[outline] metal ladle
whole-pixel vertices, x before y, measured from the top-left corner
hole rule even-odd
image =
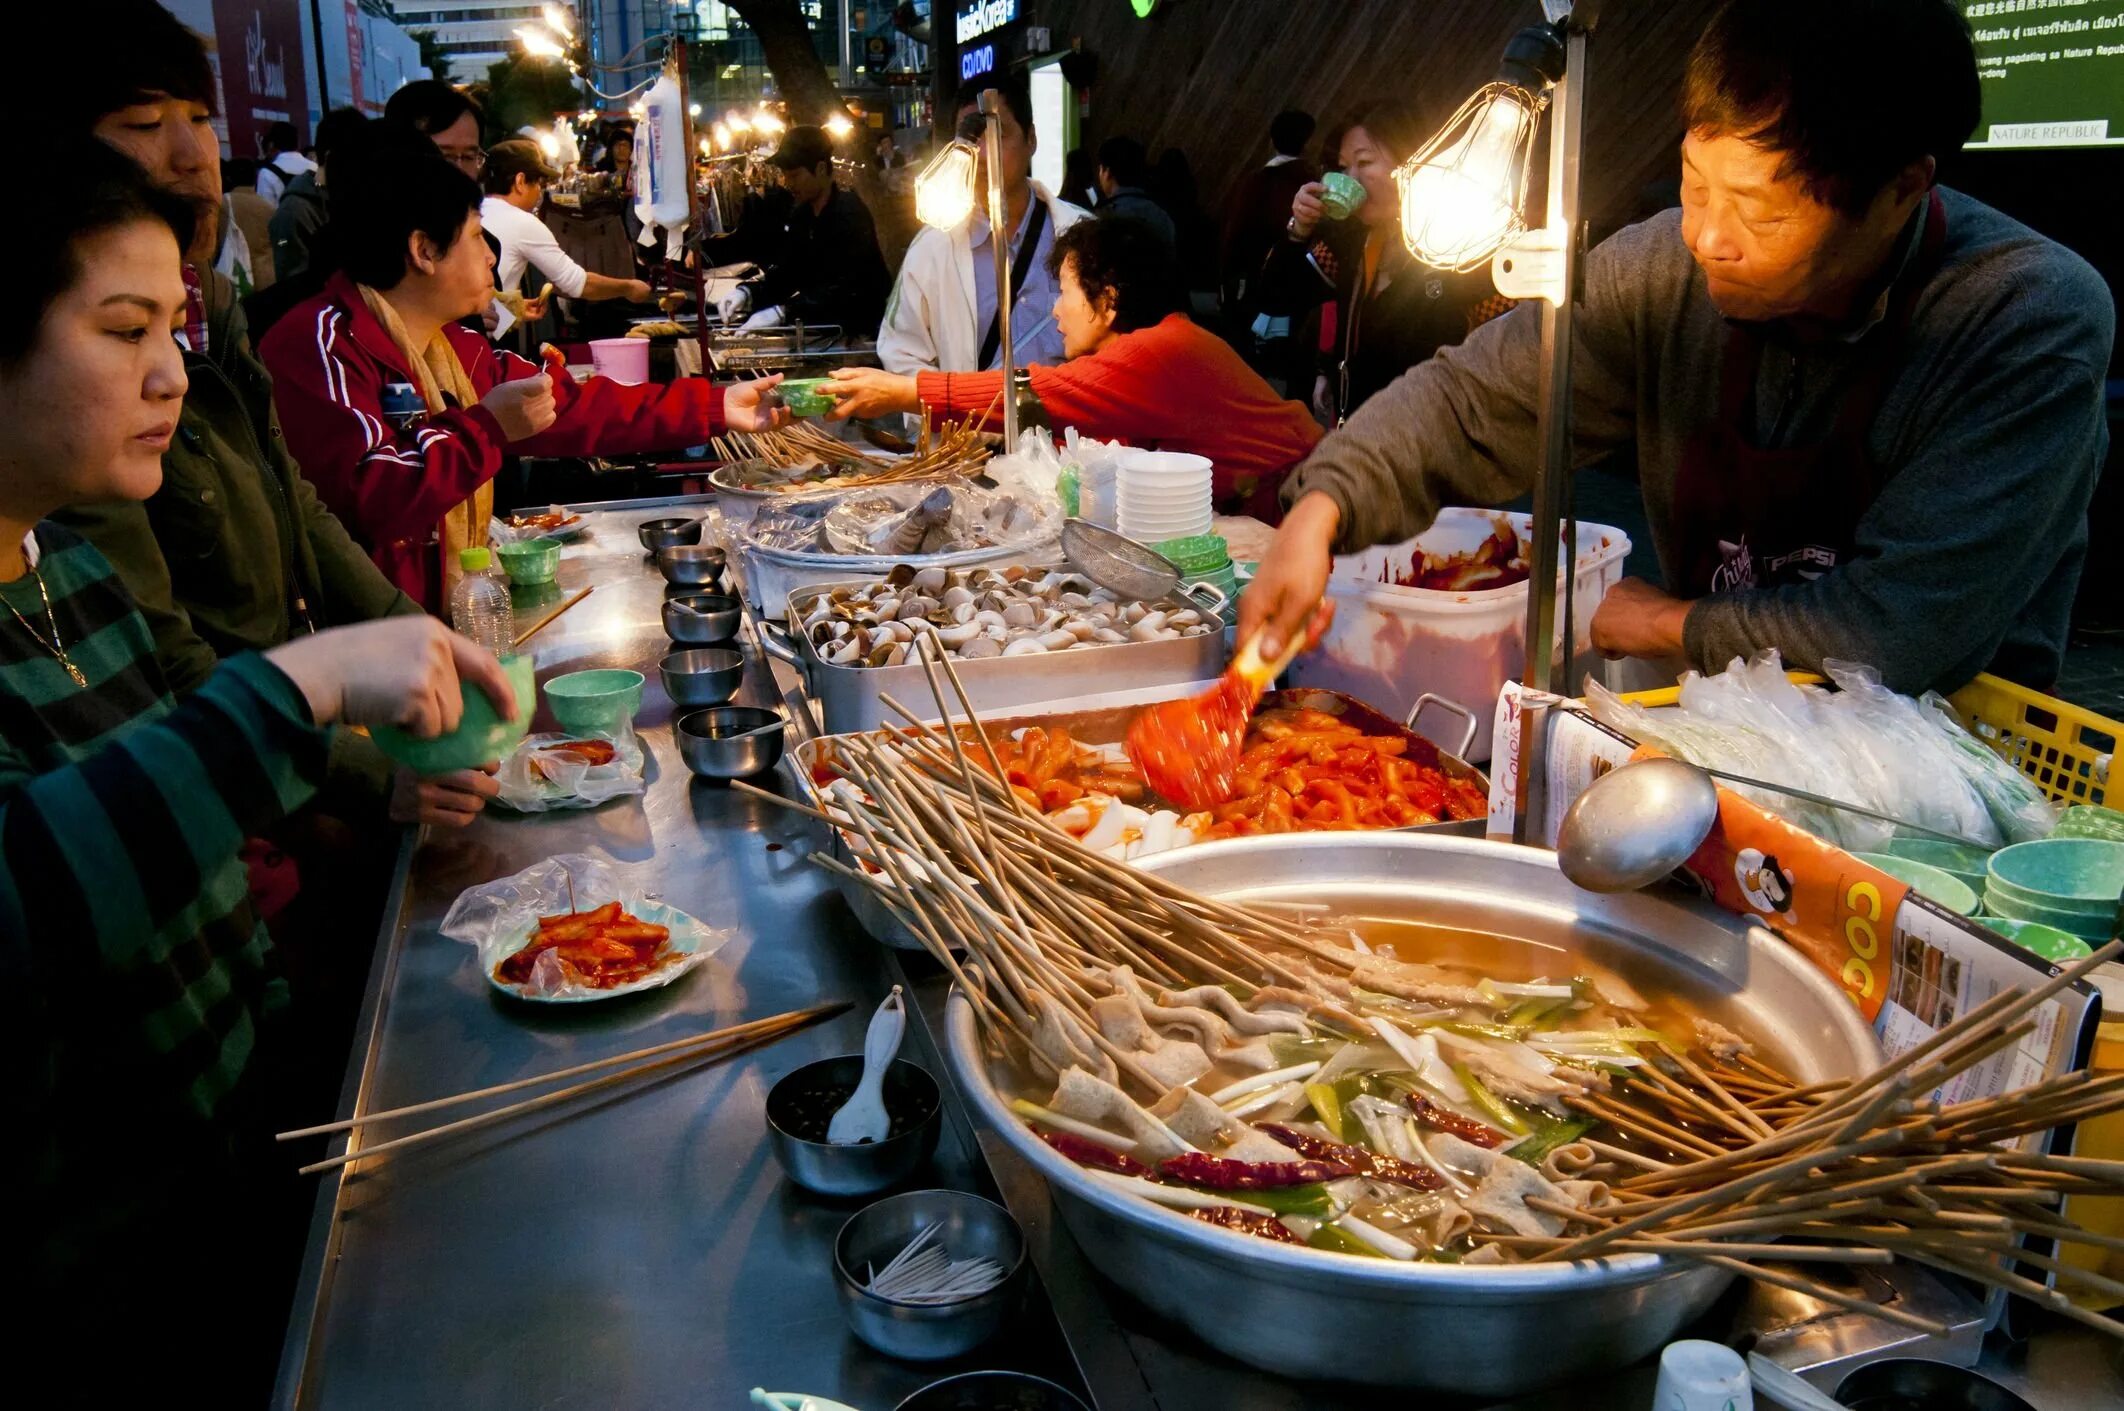
[[[1652,884],[1683,865],[1709,834],[1718,817],[1717,780],[1796,797],[1820,806],[1888,823],[1901,830],[1989,851],[1991,845],[1790,786],[1705,768],[1672,758],[1656,758],[1624,765],[1594,781],[1570,806],[1559,830],[1557,852],[1560,869],[1575,885],[1597,892],[1630,891]]]

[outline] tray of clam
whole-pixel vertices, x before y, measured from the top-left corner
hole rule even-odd
[[[1157,601],[1122,599],[1065,567],[1010,565],[954,569],[900,565],[881,580],[813,585],[789,592],[785,624],[760,623],[765,648],[800,671],[822,714],[820,730],[832,734],[868,730],[897,717],[879,698],[884,693],[917,710],[932,699],[926,675],[912,648],[918,635],[931,635],[949,653],[976,711],[1036,706],[1105,692],[1209,681],[1220,675],[1227,660],[1221,592],[1197,583]]]

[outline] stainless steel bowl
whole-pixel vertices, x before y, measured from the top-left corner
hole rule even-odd
[[[741,603],[734,596],[688,591],[668,596],[662,604],[662,620],[667,635],[674,641],[689,645],[706,645],[730,641],[735,637],[741,614]]]
[[[1895,1358],[1869,1363],[1846,1376],[1836,1388],[1836,1399],[1855,1411],[2035,1411],[2028,1401],[1976,1371],[1936,1361],[1907,1358]]]
[[[784,1170],[797,1185],[820,1195],[843,1197],[869,1195],[898,1183],[920,1167],[934,1149],[940,1128],[941,1098],[935,1080],[923,1069],[907,1060],[895,1060],[888,1069],[882,1090],[889,1116],[912,1115],[913,1121],[903,1131],[882,1141],[855,1145],[837,1145],[796,1135],[792,1127],[804,1118],[806,1105],[820,1102],[820,1093],[852,1092],[861,1077],[863,1055],[855,1054],[814,1061],[787,1074],[770,1089],[765,1106],[771,1147]]]
[[[660,660],[659,671],[666,694],[677,705],[692,707],[720,705],[730,699],[742,681],[744,661],[741,652],[725,648],[701,648],[669,653]]]
[[[703,533],[703,520],[682,517],[651,519],[638,526],[638,537],[645,550],[652,554],[673,546],[699,544]]]
[[[721,706],[695,711],[678,719],[674,732],[682,758],[694,775],[719,779],[746,779],[772,768],[782,756],[787,722],[773,711],[755,707]]]
[[[955,994],[948,1015],[948,1057],[970,1109],[1047,1181],[1064,1222],[1093,1266],[1140,1301],[1236,1360],[1298,1379],[1340,1380],[1504,1398],[1636,1361],[1657,1349],[1708,1308],[1731,1278],[1723,1271],[1638,1253],[1570,1264],[1472,1266],[1375,1260],[1288,1247],[1204,1224],[1099,1184],[1040,1140],[1009,1109],[982,1051],[969,1002]],[[1793,946],[1735,916],[1676,894],[1592,894],[1569,884],[1548,852],[1478,840],[1411,833],[1283,835],[1198,845],[1142,860],[1137,866],[1199,892],[1228,898],[1297,900],[1492,932],[1632,961],[1710,1017],[1753,1037],[1803,1083],[1856,1075],[1879,1066],[1879,1047],[1857,1007]]]
[[[714,587],[720,584],[726,561],[725,551],[719,547],[686,542],[657,549],[656,556],[658,569],[668,583],[676,586],[699,587]]]
[[[1018,1222],[1003,1208],[977,1196],[952,1190],[935,1189],[910,1192],[876,1202],[848,1219],[833,1245],[838,1298],[845,1318],[858,1338],[886,1355],[912,1361],[938,1361],[966,1354],[988,1341],[1010,1320],[1020,1299],[1025,1279],[1025,1243]],[[1007,1271],[1002,1282],[988,1292],[946,1304],[905,1303],[876,1295],[866,1287],[870,1269],[881,1268],[925,1230],[937,1226],[936,1245],[956,1260],[988,1257]]]
[[[956,1375],[925,1386],[898,1404],[894,1411],[1091,1411],[1085,1401],[1055,1383],[1031,1375],[1007,1371],[976,1371]]]

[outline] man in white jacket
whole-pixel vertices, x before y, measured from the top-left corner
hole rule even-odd
[[[1001,350],[996,316],[997,288],[986,209],[978,209],[966,226],[949,231],[923,227],[908,249],[876,342],[879,358],[886,371],[904,375],[926,371],[977,371],[1000,366]],[[1067,357],[1052,312],[1057,290],[1046,260],[1056,234],[1090,214],[1057,198],[1029,176],[1036,140],[1028,91],[1021,82],[983,76],[960,91],[959,119],[978,113],[981,92],[994,87],[1004,98],[1001,132],[1007,221],[1011,229],[1013,338],[1017,366],[1059,364]]]

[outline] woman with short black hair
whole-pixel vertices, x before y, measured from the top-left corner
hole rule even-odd
[[[458,552],[487,542],[493,480],[506,454],[603,455],[697,446],[728,429],[763,430],[786,414],[761,402],[778,377],[724,387],[688,377],[666,386],[627,386],[599,376],[578,385],[562,366],[540,368],[457,325],[493,300],[493,258],[481,234],[479,185],[418,134],[389,120],[369,125],[333,163],[329,192],[333,252],[340,266],[322,291],[280,320],[261,345],[289,446],[324,502],[365,541],[380,568],[410,597],[439,612],[458,573]]]
[[[1345,218],[1330,220],[1322,181],[1309,182],[1297,189],[1284,237],[1275,242],[1252,289],[1259,311],[1293,317],[1322,308],[1321,355],[1312,391],[1314,412],[1329,426],[1338,425],[1382,387],[1445,347],[1458,344],[1473,327],[1511,306],[1498,295],[1487,269],[1455,275],[1418,266],[1403,245],[1395,171],[1431,134],[1415,105],[1393,99],[1365,103],[1344,117],[1323,147],[1323,162],[1363,186],[1363,202]]]
[[[1218,511],[1279,518],[1276,495],[1284,478],[1322,436],[1303,406],[1280,398],[1223,340],[1192,322],[1178,308],[1170,252],[1160,234],[1137,221],[1120,217],[1078,222],[1057,235],[1049,264],[1061,290],[1054,307],[1068,362],[1028,368],[1033,394],[1053,428],[1074,427],[1088,437],[1204,456],[1213,463],[1214,504]],[[874,369],[841,369],[825,389],[838,398],[836,418],[922,411],[937,419],[980,415],[998,406],[1002,372],[896,374]]]

